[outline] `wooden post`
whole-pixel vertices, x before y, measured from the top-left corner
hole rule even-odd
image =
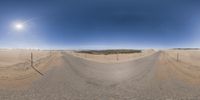
[[[179,53],[177,53],[177,62],[179,62]]]
[[[31,51],[31,66],[33,66],[33,53]]]
[[[117,51],[117,59],[116,57],[117,61],[119,60],[119,56]]]
[[[31,67],[37,72],[41,75],[43,76],[44,75],[33,66],[33,53],[31,51]]]

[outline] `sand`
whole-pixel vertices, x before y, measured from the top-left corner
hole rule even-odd
[[[200,54],[200,50],[168,50],[160,57],[164,58],[162,60],[162,62],[167,62],[166,64],[170,67],[167,67],[169,71],[173,72],[175,74],[174,77],[176,77],[188,83],[192,83],[194,85],[200,85]]]
[[[111,54],[107,55],[101,54],[97,55],[99,54],[94,54],[80,53],[72,52],[69,54],[72,54],[74,56],[89,60],[97,62],[106,63],[118,63],[125,62],[138,59],[144,57],[151,55],[156,52],[152,49],[148,50],[145,50],[140,53],[136,53],[120,54]]]
[[[18,85],[23,85],[25,84],[20,84],[29,81],[28,84],[29,83],[38,76],[40,76],[40,74],[35,71],[31,66],[31,52],[33,55],[33,62],[34,68],[35,68],[42,73],[43,72],[48,69],[49,69],[48,66],[51,60],[56,58],[55,57],[59,54],[56,52],[50,51],[32,50],[22,50],[16,49],[18,50],[13,50],[3,49],[5,50],[0,50],[0,85],[9,86],[9,87],[13,85],[15,88],[17,84]],[[19,83],[20,81],[21,83]],[[28,80],[25,80],[26,79]]]
[[[35,60],[36,68],[44,74],[44,76],[42,76],[30,68],[30,63],[25,66],[20,63],[26,62],[26,58],[30,58],[30,51],[12,50],[11,51],[7,51],[0,56],[1,60],[0,77],[0,99],[3,100],[74,100],[137,100],[200,100],[200,65],[199,61],[200,57],[200,51],[196,50],[166,50],[155,52],[146,52],[135,54],[119,54],[119,61],[116,60],[116,55],[97,55],[75,54],[74,52],[62,51],[55,51],[50,54],[49,51],[32,51],[36,55],[38,55],[39,60]],[[179,55],[179,59],[177,62],[177,52]],[[11,58],[12,63],[8,63]],[[22,54],[18,52],[22,52]]]

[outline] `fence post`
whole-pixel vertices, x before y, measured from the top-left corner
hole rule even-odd
[[[44,75],[33,66],[33,53],[31,51],[31,67],[37,72],[41,75],[43,76]]]
[[[117,51],[117,58],[116,58],[118,62],[119,58],[119,55]]]
[[[179,53],[177,53],[177,62],[179,62]]]
[[[33,66],[33,53],[31,51],[31,66]]]

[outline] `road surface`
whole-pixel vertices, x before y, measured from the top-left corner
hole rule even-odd
[[[121,63],[112,64],[108,64],[89,61],[81,58],[75,57],[71,55],[66,52],[61,52],[61,56],[51,63],[50,65],[52,68],[43,74],[44,75],[33,81],[28,88],[20,88],[16,89],[8,88],[0,89],[0,100],[200,100],[200,85],[193,85],[189,82],[184,81],[178,73],[172,69],[176,62],[174,60],[167,57],[163,57],[166,55],[162,52],[157,52],[150,56],[135,60]]]

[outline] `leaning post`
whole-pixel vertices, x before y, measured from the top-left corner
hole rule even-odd
[[[33,53],[31,51],[31,67],[37,72],[41,75],[43,76],[44,75],[33,66]]]

